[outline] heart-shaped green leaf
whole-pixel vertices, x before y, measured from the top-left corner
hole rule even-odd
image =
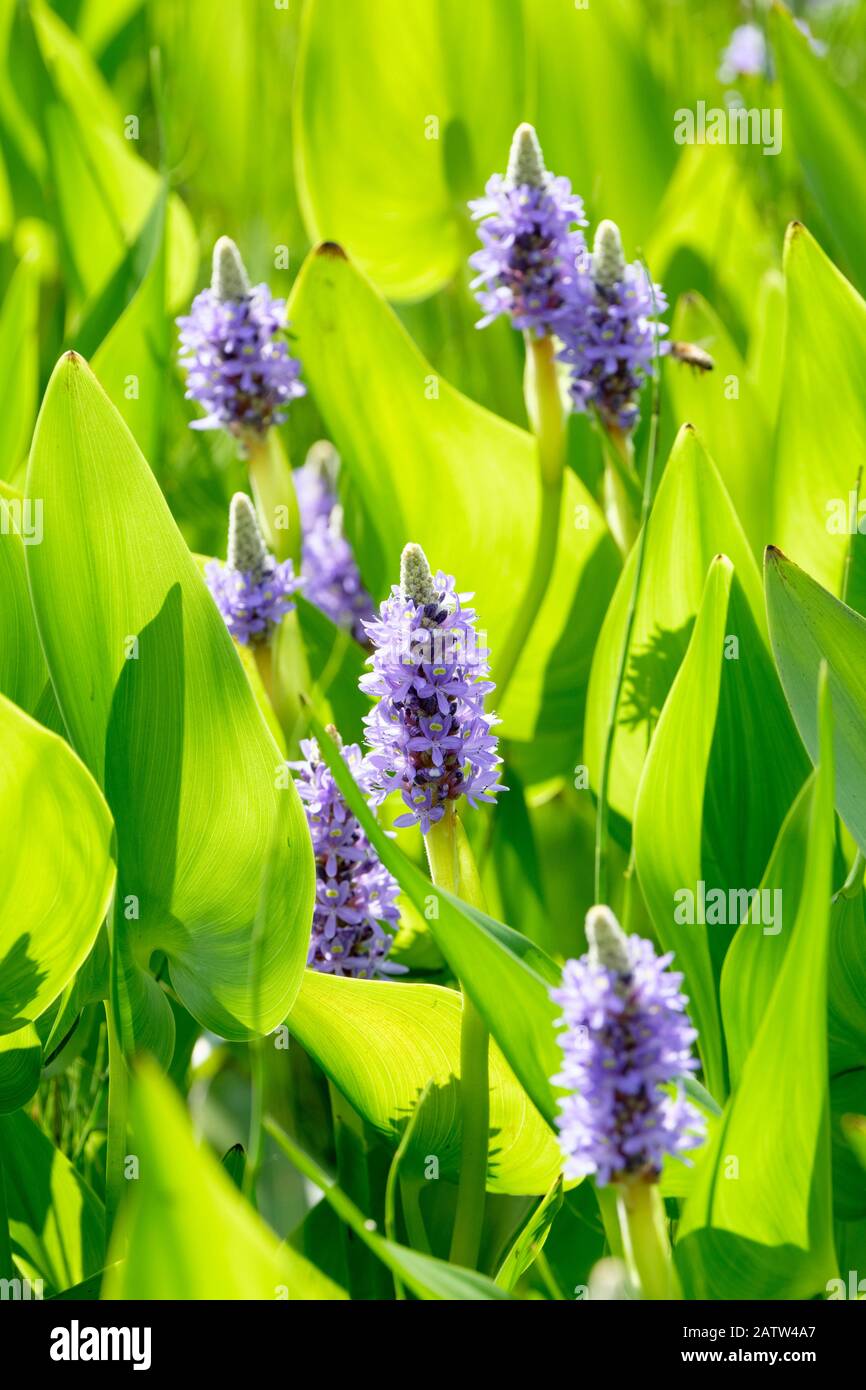
[[[113,1267],[108,1270],[102,1292],[102,1299],[133,1300],[340,1300],[347,1296],[302,1255],[279,1241],[246,1202],[216,1157],[196,1143],[181,1104],[170,1084],[151,1063],[142,1065],[133,1086],[132,1113],[135,1152],[139,1165],[139,1179],[128,1184],[127,1204],[121,1208],[112,1243]]]
[[[671,338],[698,345],[714,359],[713,371],[703,372],[684,363],[670,363],[666,378],[677,420],[689,421],[699,430],[716,465],[755,554],[760,556],[767,539],[767,520],[770,508],[772,451],[769,418],[745,364],[726,327],[711,306],[698,293],[682,296],[671,326]]]
[[[827,952],[834,838],[831,710],[825,687],[822,702],[819,770],[811,803],[806,868],[793,931],[770,998],[734,1091],[701,1159],[678,1231],[677,1260],[688,1298],[802,1299],[823,1291],[836,1269],[832,1224],[827,1053]]]
[[[45,1282],[44,1294],[51,1296],[82,1282],[102,1268],[104,1249],[104,1214],[102,1204],[74,1167],[25,1113],[0,1115],[0,1140],[12,1252],[22,1276]]]
[[[524,115],[524,34],[519,4],[506,0],[504,12],[486,3],[469,6],[454,0],[417,8],[409,25],[400,0],[358,0],[347,8],[340,0],[312,0],[305,9],[296,93],[296,172],[301,201],[310,236],[340,241],[389,298],[412,300],[434,292],[454,277],[468,254],[467,243],[474,242],[465,199],[480,195],[491,173],[504,169],[514,128]],[[357,102],[358,82],[364,82],[365,100]]]
[[[552,1125],[558,1108],[550,1079],[561,1067],[561,1054],[555,1040],[554,1022],[558,1012],[549,995],[550,985],[558,983],[559,973],[552,961],[528,939],[441,889],[435,887],[384,832],[369,809],[335,745],[315,718],[310,719],[323,756],[349,807],[361,823],[376,852],[418,910],[426,916],[432,936],[454,972],[468,992],[521,1084],[543,1117]]]
[[[759,628],[764,626],[759,573],[736,514],[713,463],[694,430],[686,425],[679,433],[660,484],[649,523],[641,585],[620,704],[610,772],[610,806],[630,822],[643,764],[654,728],[685,651],[703,592],[708,566],[720,552],[730,557]],[[587,704],[585,756],[593,783],[597,785],[634,579],[635,554],[634,549],[617,585],[594,653]]]
[[[866,211],[866,110],[848,83],[839,82],[826,55],[816,55],[809,37],[799,30],[792,15],[779,4],[770,10],[770,34],[784,96],[786,136],[789,131],[809,187],[861,289],[866,289],[866,254],[862,232]]]
[[[307,971],[287,1026],[369,1124],[395,1141],[427,1082],[432,1084],[402,1164],[422,1168],[427,1155],[436,1155],[442,1177],[457,1178],[461,1147],[459,1097],[461,996],[452,990],[429,984],[357,980]],[[490,1132],[487,1185],[489,1191],[534,1195],[545,1191],[560,1171],[561,1161],[556,1139],[517,1081],[494,1041],[490,1058]]]
[[[433,567],[456,575],[458,589],[474,591],[480,627],[489,639],[493,672],[527,584],[541,502],[536,451],[532,436],[487,412],[449,387],[423,358],[391,310],[336,248],[326,245],[305,262],[289,305],[307,380],[340,452],[362,495],[372,531],[361,548],[361,566],[372,593],[383,596],[397,580],[401,549],[410,540],[423,545]],[[532,739],[543,701],[545,734],[568,733],[576,742],[590,655],[619,561],[598,508],[572,472],[567,473],[557,559],[549,589],[500,712],[508,737]]]
[[[112,818],[95,781],[64,741],[35,722],[4,697],[0,695],[0,743],[4,749],[0,770],[0,831],[4,843],[16,850],[3,856],[0,871],[0,1034],[13,1033],[40,1017],[80,967],[93,946],[110,901],[115,874],[112,852]]]
[[[847,282],[805,228],[795,222],[788,231],[784,257],[787,289],[787,318],[774,476],[773,534],[769,538],[826,587],[840,594],[844,567],[851,544],[851,524],[857,537],[858,512],[852,503],[866,447],[866,304],[853,287]]]
[[[151,472],[125,425],[82,360],[69,353],[55,369],[38,421],[28,476],[28,496],[45,499],[45,540],[27,557],[34,606],[55,690],[73,743],[104,789],[117,826],[119,857],[116,927],[120,982],[131,995],[128,1045],[165,1033],[166,1003],[146,972],[153,951],[166,952],[173,985],[194,1017],[223,1036],[238,1038],[273,1027],[284,1018],[300,985],[312,912],[313,866],[308,830],[297,794],[280,774],[280,755],[263,722],[223,621],[170,515]]]
[[[866,619],[841,602],[774,547],[768,547],[765,571],[767,603],[771,640],[782,685],[801,736],[813,762],[818,758],[819,737],[815,689],[822,660],[827,663],[830,693],[833,701],[837,808],[862,851],[866,846]]]
[[[808,767],[765,645],[728,560],[719,556],[710,567],[704,596],[687,652],[664,707],[648,755],[637,798],[634,832],[635,859],[641,886],[657,932],[665,948],[676,951],[678,965],[684,969],[710,1090],[720,1100],[726,1091],[718,996],[719,980],[725,953],[752,893],[759,886],[780,825]]]
[[[4,365],[0,387],[0,478],[14,479],[27,455],[36,410],[38,382],[38,347],[37,330],[39,277],[35,265],[25,259],[18,266],[9,284],[0,312],[0,360]]]

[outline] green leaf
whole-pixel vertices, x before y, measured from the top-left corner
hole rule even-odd
[[[558,983],[559,973],[552,961],[525,937],[441,889],[434,886],[384,832],[373,816],[332,740],[314,717],[310,720],[322,753],[350,809],[356,815],[382,862],[392,872],[418,911],[425,914],[431,933],[454,973],[468,991],[507,1060],[541,1115],[553,1126],[557,1108],[554,1091],[549,1078],[561,1069],[561,1053],[555,1039],[554,1023],[558,1012],[549,995],[550,985]]]
[[[835,805],[861,850],[866,850],[866,739],[862,714],[866,703],[866,620],[829,593],[775,547],[768,547],[765,570],[767,605],[771,639],[782,686],[805,746],[814,763],[818,758],[819,738],[815,689],[822,660],[827,663],[834,714],[834,745],[836,772]]]
[[[21,1112],[0,1116],[0,1140],[13,1254],[23,1276],[44,1279],[46,1295],[56,1294],[82,1281],[102,1268],[104,1245],[104,1214],[101,1202],[63,1154],[55,1148],[28,1116]]]
[[[130,994],[127,1045],[161,1038],[164,1053],[168,1005],[146,971],[153,951],[166,952],[173,986],[190,1012],[205,1026],[231,1039],[267,1031],[285,1018],[301,981],[312,910],[313,861],[306,821],[294,787],[278,787],[279,751],[266,730],[222,619],[128,430],[81,359],[69,353],[55,369],[38,421],[28,478],[28,495],[45,498],[46,536],[27,558],[33,601],[52,678],[71,740],[106,792],[117,826],[119,857],[116,926],[120,983]]]
[[[534,1209],[515,1237],[496,1274],[496,1283],[509,1292],[513,1290],[522,1276],[533,1264],[537,1254],[543,1246],[553,1223],[562,1205],[563,1195],[561,1177],[557,1179]]]
[[[801,224],[793,223],[786,239],[787,322],[776,450],[773,541],[833,593],[840,593],[843,571],[850,544],[851,499],[866,450],[866,305]]]
[[[832,1227],[826,1016],[827,950],[834,834],[832,732],[826,682],[822,700],[820,765],[811,807],[806,868],[792,936],[758,1031],[744,1063],[737,1088],[729,1100],[700,1163],[678,1230],[677,1261],[688,1298],[737,1299],[807,1298],[823,1290],[836,1269]]]
[[[670,137],[671,110],[661,83],[655,74],[642,29],[631,24],[640,7],[631,0],[626,4],[576,7],[567,2],[531,4],[526,9],[530,57],[534,66],[536,123],[548,167],[557,174],[570,176],[575,190],[588,201],[593,222],[608,216],[619,224],[630,259],[645,245],[673,170],[677,151]],[[502,169],[501,160],[490,165],[488,172]]]
[[[368,1123],[395,1142],[426,1083],[433,1084],[415,1128],[403,1166],[422,1171],[426,1155],[436,1154],[441,1176],[454,1180],[459,1172],[461,1146],[459,1093],[461,994],[430,984],[359,980],[306,971],[300,992],[287,1021],[289,1029]],[[487,1187],[489,1191],[533,1195],[545,1191],[560,1170],[561,1159],[554,1135],[528,1099],[494,1041],[490,1057],[490,1140]]]
[[[455,392],[423,358],[386,304],[334,246],[325,246],[308,259],[297,280],[289,310],[308,382],[346,467],[356,482],[373,531],[359,559],[365,580],[373,595],[385,594],[398,579],[400,551],[409,539],[423,545],[432,566],[456,575],[459,590],[474,590],[480,628],[489,637],[493,673],[527,581],[539,511],[538,469],[534,439]],[[567,472],[557,558],[550,587],[500,713],[509,738],[531,739],[544,707],[544,734],[566,733],[577,740],[590,655],[618,564],[603,518],[576,476]],[[429,383],[436,382],[437,396],[430,398]]]
[[[0,312],[0,361],[4,364],[0,379],[0,478],[14,479],[26,458],[36,412],[38,381],[38,340],[37,335],[39,275],[35,265],[27,258],[20,262],[11,279]]]
[[[111,1258],[118,1262],[107,1271],[101,1298],[111,1300],[343,1300],[347,1295],[298,1252],[280,1242],[245,1200],[215,1156],[197,1144],[177,1094],[151,1061],[139,1067],[132,1090],[131,1113],[140,1178],[129,1185],[111,1244]]]
[[[418,1297],[425,1300],[469,1301],[509,1299],[509,1295],[482,1274],[446,1262],[385,1239],[376,1232],[374,1226],[328,1175],[286,1135],[272,1119],[266,1119],[264,1126],[293,1164],[322,1191],[326,1199],[359,1240],[403,1283]]]
[[[39,531],[40,514],[32,503],[25,504],[24,497],[0,483],[0,513],[12,519],[19,518],[18,530],[10,528],[0,542],[0,691],[27,713],[35,715],[45,691],[48,675],[33,614],[26,573],[24,535],[29,534],[35,544]]]
[[[491,173],[504,170],[514,129],[524,115],[524,37],[520,0],[468,5],[452,0],[416,8],[408,25],[401,0],[360,0],[348,7],[339,0],[312,0],[305,8],[296,92],[296,177],[310,238],[339,240],[388,297],[406,301],[429,295],[455,277],[475,243],[465,199],[481,195]],[[359,84],[363,84],[365,99],[358,102]]]
[[[20,1029],[0,1036],[0,1114],[7,1114],[24,1106],[32,1098],[38,1087],[42,1064],[42,1045],[38,1034],[31,1023]]]
[[[866,287],[866,254],[862,232],[866,211],[866,109],[853,93],[850,85],[839,81],[827,57],[814,54],[809,38],[797,29],[792,15],[777,4],[770,13],[770,35],[783,92],[786,132],[791,132],[795,149],[811,191],[843,255],[861,288]]]
[[[699,430],[716,465],[755,554],[760,556],[767,539],[767,520],[770,508],[772,451],[769,417],[751,379],[746,365],[719,316],[701,296],[693,292],[680,298],[671,328],[671,339],[697,344],[712,356],[715,366],[708,374],[675,361],[668,366],[666,378],[677,419],[691,422]],[[736,395],[731,393],[736,382]]]
[[[125,420],[146,458],[157,459],[162,455],[163,402],[170,349],[170,323],[166,302],[166,193],[161,188],[148,223],[153,248],[150,260],[137,291],[117,319],[93,356],[92,370]]]
[[[64,741],[35,722],[4,697],[0,695],[0,742],[5,753],[0,768],[0,837],[16,851],[3,856],[0,872],[0,1034],[13,1033],[36,1020],[55,1000],[89,954],[109,905],[114,881],[111,815],[95,782]]]
[[[642,578],[617,725],[610,772],[610,806],[630,822],[639,780],[652,733],[687,646],[691,628],[703,594],[707,570],[714,556],[723,553],[731,559],[759,629],[765,629],[759,572],[725,488],[696,431],[685,425],[677,437],[660,484],[649,523]],[[619,579],[594,654],[588,694],[584,757],[596,787],[634,579],[634,549]]]
[[[641,888],[663,947],[676,952],[678,966],[684,970],[710,1091],[721,1100],[727,1091],[717,989],[723,963],[744,905],[736,894],[758,887],[784,815],[809,769],[760,634],[727,558],[719,555],[710,567],[705,592],[686,655],[661,714],[645,765],[637,799],[634,830],[635,859]],[[698,904],[702,883],[707,901],[706,922]],[[713,894],[721,895],[725,911],[712,910]],[[689,893],[694,919],[678,914],[689,906]]]

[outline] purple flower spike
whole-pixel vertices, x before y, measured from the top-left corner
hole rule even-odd
[[[284,407],[307,390],[299,379],[300,363],[290,355],[285,338],[285,300],[273,298],[266,284],[251,288],[238,249],[228,237],[221,237],[214,247],[212,286],[195,296],[190,314],[179,318],[180,346],[179,359],[187,374],[186,398],[194,400],[206,411],[205,418],[190,422],[193,429],[224,428],[241,437],[246,433],[260,434],[286,419]]]
[[[479,272],[472,285],[484,314],[477,327],[484,327],[502,314],[509,315],[514,327],[541,336],[554,333],[567,311],[577,261],[587,252],[579,227],[586,225],[581,197],[573,194],[569,180],[548,174],[533,126],[524,124],[517,128],[512,146],[507,176],[495,175],[487,182],[485,196],[469,203],[473,219],[480,220],[479,235],[484,247],[470,258],[470,265]]]
[[[552,1080],[572,1092],[560,1102],[559,1131],[567,1178],[595,1174],[599,1186],[615,1181],[657,1179],[665,1155],[681,1155],[703,1142],[703,1118],[678,1089],[674,1097],[660,1089],[698,1068],[690,1047],[697,1035],[685,1013],[687,1000],[681,992],[682,974],[667,970],[673,954],[657,957],[651,943],[636,935],[626,938],[610,909],[597,905],[587,915],[588,954],[565,964],[562,987],[550,992],[562,1009],[565,1030],[559,1039],[565,1056],[563,1071]]]
[[[305,464],[294,473],[303,533],[301,570],[305,583],[305,597],[325,614],[336,626],[350,630],[357,641],[366,644],[365,622],[374,617],[374,605],[364,586],[350,545],[343,534],[342,515],[336,492],[336,477],[340,462],[333,446],[323,440],[310,449]]]
[[[379,617],[364,625],[375,649],[368,661],[373,670],[361,679],[361,688],[378,702],[366,719],[369,766],[374,770],[373,800],[380,803],[390,791],[400,790],[408,811],[393,822],[398,826],[418,824],[424,834],[444,815],[446,803],[465,795],[470,805],[491,801],[500,790],[497,739],[492,730],[499,720],[484,711],[484,697],[496,687],[488,678],[488,650],[479,646],[475,613],[464,605],[471,595],[456,593],[454,579],[440,571],[433,577],[422,549],[408,544],[401,559],[401,583],[381,605]]]
[[[307,964],[320,972],[366,978],[405,973],[405,967],[386,960],[394,939],[382,924],[396,924],[400,916],[396,903],[400,888],[397,882],[379,860],[360,825],[347,806],[328,767],[321,758],[318,745],[312,740],[300,743],[304,759],[289,765],[298,773],[296,783],[306,811],[316,862],[316,895]],[[342,757],[365,796],[371,793],[371,773],[356,744],[341,748]],[[328,732],[339,742],[335,729]]]
[[[667,326],[655,320],[656,314],[667,308],[667,300],[660,286],[651,284],[641,263],[626,264],[619,230],[612,221],[600,222],[591,255],[584,263],[576,283],[569,315],[558,331],[565,345],[560,357],[571,369],[570,390],[574,409],[582,413],[594,406],[606,426],[629,432],[639,421],[639,394],[646,377],[652,374],[657,348],[657,337],[667,332]],[[668,343],[658,343],[659,354],[669,351]]]
[[[206,581],[232,636],[243,645],[265,643],[280,620],[294,607],[290,597],[304,582],[296,578],[291,560],[278,563],[268,551],[263,541],[253,505],[246,495],[239,493],[232,497],[229,526],[228,557],[225,567],[213,560],[205,568]]]

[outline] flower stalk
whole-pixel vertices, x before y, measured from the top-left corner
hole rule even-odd
[[[638,1180],[616,1184],[616,1199],[626,1265],[632,1281],[647,1301],[669,1301],[679,1296],[667,1230],[663,1203],[657,1182]]]
[[[466,988],[462,987],[460,1102],[462,1131],[460,1172],[456,1210],[449,1258],[452,1263],[468,1268],[477,1268],[484,1219],[489,1135],[489,1032]],[[461,883],[460,865],[471,853],[453,804],[450,803],[445,815],[431,827],[425,839],[432,881],[435,885],[480,907],[477,873],[468,872]]]

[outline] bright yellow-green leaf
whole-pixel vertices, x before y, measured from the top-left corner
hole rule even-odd
[[[110,813],[93,778],[64,741],[35,722],[4,697],[0,695],[0,837],[9,849],[0,862],[0,1033],[12,1033],[38,1018],[54,1001],[89,954],[109,905],[115,873],[111,852],[113,827]]]
[[[297,793],[279,774],[280,754],[262,719],[222,619],[131,434],[82,360],[71,353],[55,369],[38,421],[28,476],[28,496],[45,498],[45,539],[28,557],[30,584],[44,649],[61,709],[74,745],[104,788],[117,825],[119,860],[116,924],[121,982],[131,994],[131,1038],[154,1045],[150,1029],[157,1010],[165,1025],[167,1005],[146,972],[153,950],[166,952],[173,986],[195,1018],[225,1037],[243,1038],[283,1020],[300,985],[311,918],[314,874],[308,829]]]
[[[432,565],[456,576],[458,590],[474,592],[479,627],[490,641],[492,673],[526,586],[540,510],[537,454],[532,437],[476,405],[439,378],[372,287],[335,247],[324,247],[308,259],[296,283],[289,308],[307,380],[346,467],[358,485],[373,532],[360,556],[364,577],[375,596],[383,596],[399,578],[399,556],[409,540],[422,544]],[[531,740],[544,702],[544,733],[578,733],[590,655],[619,561],[597,506],[573,473],[567,472],[557,558],[550,586],[504,702],[498,708],[507,737]]]
[[[112,1244],[112,1260],[101,1295],[109,1300],[329,1300],[346,1298],[345,1292],[288,1245],[282,1244],[243,1198],[215,1156],[196,1143],[178,1096],[152,1063],[141,1067],[133,1085],[132,1124],[140,1177],[128,1185],[127,1203],[121,1210]]]
[[[426,1155],[436,1154],[441,1175],[455,1180],[460,1164],[460,1112],[459,1099],[461,994],[429,984],[358,980],[307,971],[287,1025],[359,1113],[375,1128],[396,1142],[410,1112],[428,1081],[434,1085],[418,1119],[403,1166],[423,1168]],[[490,1057],[490,1138],[487,1185],[490,1191],[532,1195],[544,1192],[562,1168],[555,1136],[522,1089],[494,1040]]]
[[[677,1232],[677,1258],[688,1298],[804,1299],[824,1291],[827,1279],[836,1274],[830,1181],[830,1136],[827,1063],[827,950],[833,852],[833,764],[830,710],[825,688],[822,704],[819,770],[811,805],[806,869],[791,940],[735,1089],[701,1161]]]
[[[764,629],[760,576],[738,518],[711,458],[694,430],[685,426],[678,436],[661,481],[650,520],[640,590],[614,744],[610,776],[610,806],[630,821],[641,771],[655,724],[688,644],[691,628],[703,594],[707,570],[716,553],[730,557],[759,628]],[[593,783],[597,783],[634,577],[635,551],[621,574],[594,653],[587,704],[585,756]]]

